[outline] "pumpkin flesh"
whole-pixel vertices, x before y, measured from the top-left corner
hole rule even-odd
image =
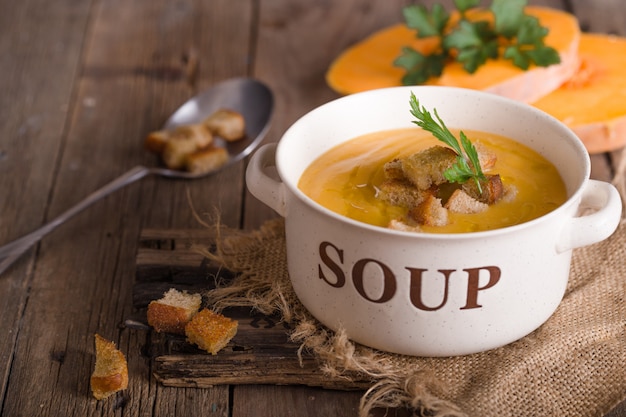
[[[529,6],[526,10],[528,14],[535,16],[550,31],[544,42],[558,51],[561,58],[561,63],[547,67],[534,66],[525,71],[514,66],[510,61],[502,59],[490,60],[473,74],[467,73],[460,63],[454,62],[447,64],[441,76],[431,79],[427,84],[431,85],[452,86],[483,90],[526,102],[533,101],[557,88],[574,74],[578,65],[577,54],[580,31],[577,20],[573,15],[560,11],[547,8]],[[340,94],[349,94],[379,88],[400,86],[404,70],[393,65],[394,60],[398,57],[403,47],[409,46],[423,53],[432,50],[435,39],[416,39],[415,31],[402,24],[398,24],[375,33],[361,42],[344,51],[331,65],[326,75],[327,84]],[[476,13],[477,17],[485,18],[484,13]]]
[[[624,72],[626,65],[626,39],[610,35],[584,33],[581,37],[579,51],[580,64],[575,75],[557,90],[541,98],[532,104],[536,107],[550,114],[569,126],[581,139],[590,153],[596,153],[614,150],[626,146],[626,76]]]

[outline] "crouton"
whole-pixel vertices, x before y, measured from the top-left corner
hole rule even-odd
[[[213,135],[209,129],[203,124],[191,124],[187,125],[180,125],[171,132],[171,139],[182,138],[193,141],[197,149],[205,148],[213,143]]]
[[[469,180],[462,185],[462,188],[465,193],[479,201],[490,205],[493,204],[502,198],[504,189],[500,176],[498,174],[494,175],[486,175],[486,179],[480,181],[482,192],[480,192],[476,183],[474,180]]]
[[[416,224],[410,224],[404,221],[396,219],[390,221],[387,227],[394,230],[404,231],[411,232],[421,232],[422,230],[420,226]]]
[[[452,194],[444,205],[445,208],[452,212],[458,213],[469,214],[479,213],[485,211],[489,206],[489,205],[479,201],[470,196],[461,189],[457,189]]]
[[[396,158],[384,164],[383,169],[386,179],[392,180],[397,179],[405,179],[404,173],[402,169],[402,161]]]
[[[127,388],[128,384],[128,368],[126,359],[122,352],[117,349],[114,343],[95,333],[95,364],[93,372],[90,379],[90,386],[94,397],[98,400],[104,399],[114,394],[119,391]]]
[[[161,156],[164,163],[169,169],[181,169],[185,168],[188,156],[201,149],[206,148],[212,144],[213,140],[213,136],[203,124],[194,124],[192,125],[183,125],[178,127],[170,133],[169,137],[163,145]]]
[[[192,173],[201,174],[216,170],[224,165],[228,160],[228,153],[225,149],[215,146],[213,134],[218,135],[227,141],[235,141],[245,137],[245,121],[242,114],[231,110],[222,109],[215,112],[205,119],[202,123],[188,124],[181,125],[170,131],[162,130],[149,133],[144,140],[144,146],[147,150],[159,154],[163,162],[167,168],[177,170],[184,169]]]
[[[227,150],[221,147],[210,147],[195,152],[187,156],[185,164],[186,166],[186,170],[195,174],[206,173],[214,171],[220,168],[228,161],[229,157]]]
[[[475,142],[474,146],[477,152],[479,161],[482,171],[488,171],[494,167],[497,161],[497,157],[496,153],[488,149],[483,145],[479,142]]]
[[[170,132],[164,130],[151,132],[147,135],[144,142],[144,147],[149,151],[157,154],[161,154],[167,142],[170,138]]]
[[[444,226],[448,224],[448,210],[442,206],[442,200],[429,193],[424,201],[410,210],[408,214],[411,219],[422,225],[431,226]]]
[[[428,190],[420,190],[407,180],[402,180],[394,179],[385,181],[378,187],[377,197],[391,205],[409,208],[416,206],[422,202],[430,191]]]
[[[441,146],[433,146],[401,160],[402,164],[402,169],[405,177],[421,190],[427,190],[433,185],[437,185],[446,181],[443,173],[455,163],[456,159],[456,154],[452,149]]]
[[[197,314],[191,320],[185,327],[185,333],[189,342],[195,344],[200,348],[214,355],[229,343],[229,341],[235,336],[238,326],[238,322],[208,309],[204,309]]]
[[[198,150],[195,140],[193,138],[181,137],[175,137],[165,143],[165,145],[161,157],[166,166],[171,169],[182,169],[185,167],[188,156]]]
[[[149,325],[158,332],[164,332],[184,335],[185,330],[185,326],[199,310],[201,306],[202,298],[200,294],[192,294],[172,288],[163,294],[162,298],[150,302],[147,311],[147,320]]]
[[[504,186],[504,193],[501,200],[505,202],[512,202],[517,197],[517,193],[518,191],[516,187],[510,184],[508,184]]]
[[[240,113],[226,109],[220,109],[212,114],[203,121],[204,125],[214,134],[221,137],[227,141],[235,141],[241,139],[245,136],[245,121],[243,117]]]

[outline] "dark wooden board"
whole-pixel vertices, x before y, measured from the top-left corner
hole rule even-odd
[[[318,361],[307,351],[299,353],[299,345],[289,340],[289,327],[277,317],[269,317],[241,307],[224,310],[223,314],[239,322],[237,334],[225,348],[216,355],[209,354],[188,343],[183,336],[153,332],[146,324],[146,309],[150,301],[160,298],[164,292],[171,288],[201,293],[214,288],[216,279],[230,279],[234,274],[209,261],[199,252],[199,247],[214,249],[215,234],[207,228],[206,230],[145,230],[141,233],[136,262],[136,278],[133,290],[133,303],[137,313],[125,321],[127,326],[151,332],[150,343],[146,353],[151,357],[153,374],[160,383],[167,386],[204,388],[217,385],[269,384],[276,385],[302,385],[342,390],[366,389],[373,383],[366,379],[349,380],[345,379],[332,379],[322,373]]]

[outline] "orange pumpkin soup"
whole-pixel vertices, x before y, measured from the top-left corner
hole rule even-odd
[[[408,208],[390,204],[377,196],[385,179],[384,164],[395,159],[406,157],[441,143],[428,132],[417,127],[371,133],[345,142],[331,149],[315,160],[305,171],[299,181],[299,188],[308,196],[326,208],[352,219],[378,226],[387,227],[395,221],[404,221],[407,216]],[[478,213],[449,212],[447,224],[443,226],[420,225],[421,232],[447,233],[462,233],[489,230],[520,224],[542,216],[560,206],[566,199],[565,186],[556,168],[550,162],[533,150],[509,138],[489,133],[463,130],[470,140],[496,155],[497,160],[489,172],[498,173],[505,188],[514,191],[514,198],[504,198]],[[450,129],[457,135],[458,130]]]

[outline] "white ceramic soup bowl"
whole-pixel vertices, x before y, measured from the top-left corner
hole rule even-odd
[[[563,297],[569,274],[572,249],[598,242],[610,236],[618,226],[622,207],[620,196],[611,184],[590,179],[590,160],[584,146],[571,130],[552,117],[528,105],[483,92],[454,88],[419,86],[376,90],[343,97],[316,108],[291,126],[278,143],[263,146],[252,157],[246,175],[247,185],[252,194],[284,217],[289,276],[297,296],[314,317],[333,330],[344,329],[353,341],[384,351],[417,356],[444,356],[470,354],[502,346],[523,337],[539,327],[554,313]],[[435,108],[448,127],[489,132],[509,137],[537,151],[557,167],[566,185],[568,197],[564,204],[540,218],[514,226],[490,231],[459,234],[437,234],[402,232],[369,225],[339,215],[321,206],[297,189],[300,176],[313,160],[336,145],[367,133],[396,128],[415,127],[408,109],[411,91],[427,109]],[[578,218],[577,214],[584,206],[596,209],[593,213]],[[276,168],[279,178],[267,171]]]

